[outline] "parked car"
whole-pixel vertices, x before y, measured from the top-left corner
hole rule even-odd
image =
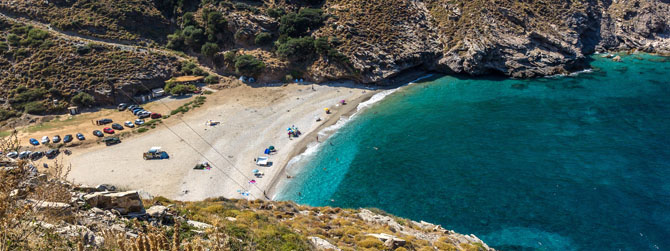
[[[136,119],[135,122],[135,124],[139,126],[140,125],[144,124],[144,120],[142,119]]]
[[[106,133],[110,134],[114,134],[114,130],[111,128],[107,127],[103,129],[103,132]]]
[[[151,113],[150,116],[152,119],[158,119],[162,117],[163,116],[159,113]]]
[[[135,105],[130,105],[130,107],[129,105],[127,109],[130,111],[131,111],[139,106]]]
[[[44,154],[44,153],[40,151],[37,151],[32,153],[28,157],[32,160],[37,160],[43,156]]]
[[[60,153],[58,149],[51,149],[45,152],[47,153],[45,154],[47,158],[52,159],[58,155]]]
[[[44,144],[49,143],[50,141],[49,137],[47,136],[43,136],[41,140],[41,143]]]
[[[141,108],[137,108],[132,111],[133,113],[133,115],[138,115],[140,113],[145,112],[145,110]]]
[[[81,141],[85,140],[85,138],[83,134],[81,133],[77,133],[76,135],[77,139]]]
[[[98,137],[102,137],[104,136],[103,132],[102,132],[99,130],[94,130],[93,133],[93,135]]]
[[[130,128],[134,128],[136,126],[132,123],[134,122],[128,121],[127,121],[123,124],[126,126]]]
[[[121,143],[120,139],[117,137],[105,137],[107,138],[103,139],[103,143],[104,141],[107,147],[108,146],[116,144]]]
[[[19,153],[15,151],[11,151],[13,152],[9,152],[6,156],[9,158],[10,158],[14,159],[18,157]]]
[[[18,158],[21,159],[25,159],[33,152],[29,151],[22,151],[22,152],[18,154]]]
[[[142,119],[150,117],[150,114],[152,113],[148,113],[149,112],[145,113],[141,113],[137,115],[138,117],[138,118]]]
[[[122,111],[126,109],[127,108],[127,104],[123,103],[122,103],[118,105],[117,108],[119,111]]]
[[[113,122],[113,120],[112,119],[104,118],[105,119],[101,119],[97,121],[98,126],[99,125],[103,125],[108,124]]]
[[[61,139],[59,135],[57,135],[53,137],[52,140],[53,143],[59,143]]]
[[[40,144],[39,141],[33,138],[30,138],[29,140],[30,144],[36,146]]]
[[[123,130],[124,128],[123,126],[117,123],[113,123],[115,124],[112,124],[112,128],[116,130]]]
[[[72,141],[73,140],[73,136],[70,134],[68,134],[64,136],[63,141],[64,143],[68,143]]]

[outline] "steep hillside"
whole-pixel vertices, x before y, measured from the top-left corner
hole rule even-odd
[[[96,53],[77,55],[74,51],[78,45],[65,44],[56,37],[49,38],[58,42],[47,48],[32,45],[31,49],[6,47],[13,55],[3,59],[5,82],[10,90],[18,86],[35,87],[38,83],[48,90],[52,86],[65,91],[65,97],[82,86],[88,91],[109,88],[100,79],[107,75],[121,83],[138,79],[151,82],[157,87],[174,72],[171,58],[146,52],[158,49],[184,52],[219,74],[254,82],[276,82],[300,79],[318,82],[347,79],[363,83],[387,84],[406,73],[432,71],[444,73],[485,74],[499,74],[523,78],[565,73],[588,67],[587,55],[597,52],[637,50],[647,52],[670,53],[670,2],[663,0],[641,1],[637,0],[613,1],[599,0],[577,1],[545,0],[540,1],[480,0],[465,1],[455,0],[326,0],[238,1],[216,0],[188,1],[164,0],[160,1],[142,0],[91,1],[87,0],[28,1],[0,0],[0,12],[15,17],[23,17],[71,35],[98,39],[102,42],[132,43],[134,52],[96,46]],[[29,71],[29,79],[17,80],[16,71]],[[51,58],[60,58],[46,68],[45,60]],[[82,69],[81,65],[96,65],[88,69]],[[12,99],[4,90],[5,101]],[[116,69],[104,73],[112,64]],[[9,35],[6,24],[4,35]]]
[[[130,47],[126,48],[113,47],[101,44],[64,39],[42,29],[0,19],[0,73],[0,98],[3,104],[0,121],[12,116],[18,116],[22,112],[33,114],[63,113],[68,106],[73,104],[82,106],[115,104],[119,100],[127,100],[126,94],[132,96],[143,89],[137,84],[142,84],[154,88],[164,86],[163,81],[168,79],[179,70],[179,64],[176,58],[143,50],[136,50]]]
[[[585,67],[587,54],[616,50],[636,50],[665,53],[670,52],[670,3],[662,0],[641,1],[631,0],[614,2],[602,0],[576,1],[545,0],[541,1],[477,0],[472,1],[430,0],[417,1],[403,0],[380,1],[326,0],[240,1],[207,0],[187,2],[167,0],[163,1],[135,0],[103,1],[70,0],[21,2],[2,0],[0,6],[3,11],[51,23],[58,28],[87,35],[120,40],[142,40],[156,42],[168,48],[199,56],[201,61],[214,67],[222,74],[252,77],[267,82],[304,78],[318,82],[336,79],[350,79],[365,83],[383,83],[401,73],[417,70],[478,75],[496,73],[517,77],[531,77],[563,73]]]

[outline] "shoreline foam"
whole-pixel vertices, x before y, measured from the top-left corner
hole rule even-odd
[[[317,135],[322,142],[317,142],[311,141],[301,144],[300,147],[294,149],[289,155],[289,160],[284,164],[279,172],[270,183],[268,191],[269,199],[274,200],[277,196],[290,181],[286,177],[288,168],[299,163],[303,159],[317,153],[322,145],[321,143],[337,133],[340,129],[351,121],[362,111],[383,100],[388,96],[403,88],[411,85],[415,83],[434,76],[434,74],[429,74],[418,78],[393,88],[377,92],[370,96],[361,97],[362,100],[356,100],[349,104],[356,104],[354,109],[348,109],[338,118],[336,122],[327,121],[318,128],[305,136],[305,140]]]

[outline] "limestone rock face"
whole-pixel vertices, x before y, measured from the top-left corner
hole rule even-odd
[[[310,242],[315,249],[316,250],[333,250],[337,251],[341,250],[336,246],[325,240],[319,237],[313,236],[308,237],[308,238]]]
[[[472,75],[499,74],[521,78],[559,74],[582,69],[588,66],[585,55],[597,52],[624,50],[639,50],[647,52],[669,53],[670,47],[670,2],[662,0],[636,1],[629,0],[613,1],[590,0],[586,1],[563,1],[535,2],[470,0],[466,1],[431,0],[420,1],[400,0],[346,1],[328,0],[325,9],[335,17],[317,32],[316,36],[336,36],[347,42],[336,48],[348,57],[356,74],[349,76],[328,66],[320,65],[311,69],[310,75],[315,79],[351,78],[363,83],[384,82],[390,78],[409,71],[435,71],[447,73],[463,73]]]
[[[141,200],[139,195],[137,191],[129,191],[127,192],[112,193],[108,192],[99,192],[85,195],[84,198],[87,204],[104,210],[109,210],[113,209],[117,210],[122,214],[135,213],[139,213],[144,212],[144,208]]]
[[[161,218],[165,217],[168,211],[168,208],[164,206],[163,206],[158,205],[150,207],[146,212],[147,214],[148,215],[153,218]]]

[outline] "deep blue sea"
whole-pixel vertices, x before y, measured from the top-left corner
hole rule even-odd
[[[301,163],[288,170],[298,176],[285,186],[277,198],[317,206],[325,205],[350,208],[375,207],[399,216],[436,223],[464,234],[474,234],[491,246],[500,250],[670,250],[670,58],[640,54],[625,56],[620,63],[594,55],[591,71],[569,76],[522,80],[499,78],[469,78],[446,76],[406,86],[359,113]]]

